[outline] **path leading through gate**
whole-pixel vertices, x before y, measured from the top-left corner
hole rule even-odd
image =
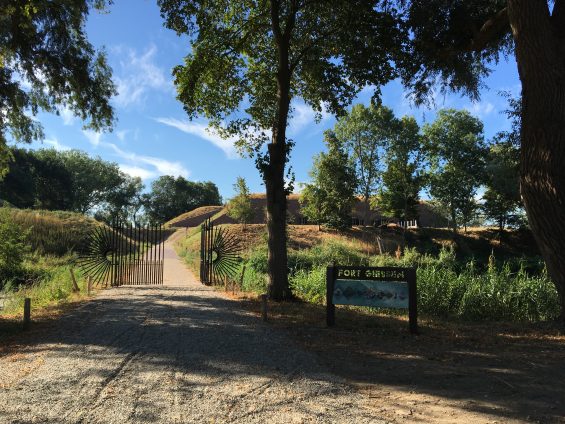
[[[352,391],[343,381],[327,372],[317,361],[314,355],[305,351],[284,334],[263,323],[257,316],[241,309],[238,304],[198,282],[173,251],[174,235],[167,241],[165,249],[165,280],[163,286],[123,286],[102,291],[93,299],[64,316],[48,328],[35,328],[23,336],[18,347],[0,355],[0,423],[24,422],[59,423],[208,423],[212,422],[279,423],[305,422],[370,423],[380,422],[374,408],[367,407],[367,400]]]

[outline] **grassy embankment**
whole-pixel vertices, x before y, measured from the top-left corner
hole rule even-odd
[[[0,318],[6,322],[20,319],[22,313],[24,298],[29,297],[32,302],[32,316],[48,308],[86,297],[86,282],[79,268],[73,266],[86,237],[99,223],[80,214],[60,212],[25,210],[2,208],[0,212],[0,227],[3,237],[0,243],[0,296],[1,300]],[[80,291],[73,291],[73,284],[70,271],[72,267]]]
[[[329,264],[380,266],[417,266],[419,312],[423,317],[457,320],[545,321],[558,316],[558,302],[555,288],[546,275],[543,264],[537,255],[532,237],[528,232],[507,232],[501,237],[492,229],[477,229],[455,236],[445,229],[421,229],[407,231],[405,237],[400,230],[390,229],[383,230],[354,228],[344,233],[320,231],[314,226],[289,226],[289,279],[296,297],[311,303],[320,304],[325,300],[325,269]],[[245,231],[239,226],[230,226],[231,231],[236,231],[242,242],[242,263],[238,275],[233,276],[243,292],[263,293],[267,283],[267,254],[264,225],[249,225]],[[178,250],[192,269],[198,270],[200,234],[197,228],[178,243]],[[404,242],[406,247],[403,255],[397,257],[396,251]],[[378,234],[381,239],[382,254],[376,239]]]

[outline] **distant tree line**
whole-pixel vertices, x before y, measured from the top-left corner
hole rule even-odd
[[[201,206],[222,204],[217,186],[210,182],[191,182],[182,177],[162,176],[153,181],[148,191],[140,178],[130,176],[121,171],[118,164],[91,157],[84,152],[78,150],[60,151],[52,149],[28,150],[12,147],[9,171],[0,182],[0,201],[19,208],[71,211],[91,215],[100,220],[107,222],[117,219],[135,222],[163,223],[180,214]]]
[[[482,122],[465,110],[444,109],[439,111],[435,121],[420,128],[414,117],[397,118],[388,107],[356,105],[336,123],[334,129],[325,133],[325,142],[329,151],[315,156],[311,174],[312,181],[305,185],[302,196],[303,212],[310,221],[336,228],[349,227],[351,208],[359,195],[365,206],[365,225],[371,224],[368,219],[370,208],[377,208],[384,216],[401,220],[417,219],[421,192],[426,191],[430,199],[429,203],[446,218],[453,230],[480,222],[496,223],[501,231],[507,226],[524,222],[524,214],[519,192],[519,161],[520,101],[510,99],[510,109],[506,112],[512,123],[512,130],[499,133],[489,142],[485,141]]]

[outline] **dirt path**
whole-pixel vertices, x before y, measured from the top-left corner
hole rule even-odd
[[[308,353],[281,332],[262,324],[257,317],[240,309],[237,303],[226,299],[199,284],[174,253],[170,241],[166,246],[165,287],[117,288],[101,292],[99,296],[59,320],[55,327],[42,331],[32,331],[23,338],[21,346],[0,357],[0,423],[60,423],[91,422],[109,423],[200,422],[259,422],[280,423],[303,422],[381,422],[359,396],[340,380],[320,366],[314,355]]]

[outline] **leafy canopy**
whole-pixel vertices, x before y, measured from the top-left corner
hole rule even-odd
[[[386,215],[397,218],[410,219],[417,217],[417,206],[419,202],[419,194],[424,184],[425,176],[422,138],[418,124],[414,118],[406,116],[399,120],[391,127],[392,135],[385,157],[386,169],[382,175],[383,187],[379,195],[378,208]]]
[[[473,116],[467,111],[461,110],[446,109],[438,112],[437,118],[433,123],[424,125],[423,130],[426,146],[426,154],[430,163],[430,193],[434,199],[440,202],[449,212],[455,230],[457,226],[459,218],[465,226],[470,222],[477,207],[474,197],[478,188],[484,182],[484,159],[486,154],[483,136],[483,125],[481,121]]]
[[[327,153],[322,152],[314,158],[314,163],[310,175],[313,182],[305,185],[300,201],[303,205],[301,211],[308,220],[320,224],[324,224],[331,228],[343,229],[349,227],[351,223],[351,215],[355,200],[356,177],[354,168],[351,164],[347,153],[332,131],[325,131],[324,138],[328,149]]]
[[[144,205],[147,218],[150,222],[159,223],[163,223],[181,214],[202,206],[221,205],[221,200],[218,189],[212,182],[191,182],[182,177],[162,176],[152,182],[150,194],[145,195]]]
[[[233,186],[236,194],[228,203],[227,210],[228,215],[244,225],[249,223],[253,220],[254,214],[250,196],[249,189],[244,178],[239,176]]]
[[[397,38],[401,31],[395,19],[380,8],[380,1],[342,0],[315,2],[294,0],[288,1],[158,0],[167,27],[189,36],[192,50],[183,63],[173,70],[179,98],[190,117],[204,116],[225,136],[239,136],[238,147],[248,153],[257,152],[270,135],[268,131],[277,127],[277,99],[281,92],[276,83],[282,69],[289,74],[289,98],[300,97],[317,112],[321,113],[323,105],[331,113],[341,114],[360,88],[370,83],[379,86],[393,78],[392,56]],[[283,49],[288,47],[288,59],[280,55]],[[285,45],[277,46],[277,37]]]
[[[111,79],[111,72],[103,52],[96,52],[85,36],[84,24],[91,8],[102,10],[111,0],[68,0],[54,1],[32,0],[4,0],[0,9],[0,172],[5,172],[9,153],[6,148],[8,133],[14,141],[29,142],[43,137],[41,124],[32,118],[41,110],[58,113],[59,107],[66,107],[83,120],[87,121],[86,126],[98,130],[111,129],[114,118],[109,99],[116,91]]]
[[[392,110],[384,106],[377,107],[373,105],[367,106],[356,104],[350,112],[339,119],[334,128],[336,138],[342,143],[349,153],[353,162],[358,182],[358,191],[367,201],[377,188],[380,180],[383,164],[384,152],[388,149],[393,132],[393,127],[395,123],[395,118]]]

